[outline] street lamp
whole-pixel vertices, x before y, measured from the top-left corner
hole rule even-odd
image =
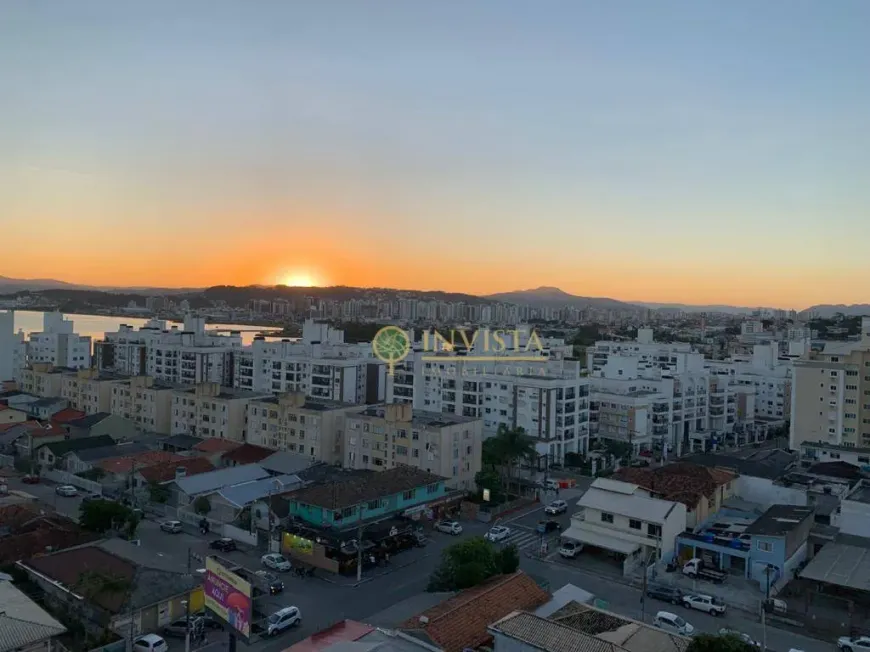
[[[185,652],[190,652],[190,609],[189,600],[182,600],[182,604],[185,608],[186,615],[185,618]]]
[[[766,580],[766,598],[762,608],[762,631],[763,635],[762,648],[763,652],[767,650],[766,643],[767,642],[766,635],[766,615],[770,599],[770,586],[771,582],[770,578],[771,574],[775,569],[776,567],[768,563],[765,568]]]

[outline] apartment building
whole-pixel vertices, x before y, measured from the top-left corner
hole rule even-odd
[[[74,373],[74,370],[63,367],[56,367],[49,363],[36,363],[20,370],[18,383],[21,391],[33,395],[41,397],[61,397],[63,379],[66,374]]]
[[[234,356],[242,347],[241,333],[234,331],[228,334],[211,332],[205,328],[204,318],[186,317],[182,328],[175,326],[169,327],[166,321],[153,319],[138,329],[122,324],[118,331],[105,333],[104,339],[95,343],[95,366],[99,369],[131,376],[149,375],[165,383],[188,385],[204,383],[215,383],[225,386],[233,386]]]
[[[110,411],[112,399],[112,389],[125,381],[127,378],[93,369],[81,369],[74,372],[67,373],[62,375],[60,396],[68,401],[71,408],[90,414]]]
[[[345,417],[343,456],[345,468],[383,471],[403,465],[415,467],[446,478],[448,486],[459,489],[473,489],[475,474],[480,470],[483,435],[483,419],[457,415],[414,410],[410,404],[390,404],[367,407],[355,412],[348,412]]]
[[[279,394],[301,392],[313,398],[357,404],[375,403],[384,401],[386,368],[383,362],[374,357],[370,343],[344,344],[344,332],[308,319],[303,325],[303,337],[299,340],[286,339],[276,342],[257,337],[250,346],[237,353],[235,361],[235,387],[244,390]]]
[[[312,457],[316,460],[332,464],[342,463],[342,446],[346,415],[352,411],[357,411],[360,407],[341,402],[312,398],[300,391],[276,396],[252,400],[248,404],[247,442],[280,451],[287,451]]]
[[[678,372],[681,357],[677,354],[690,354],[694,351],[692,345],[688,343],[663,343],[655,341],[653,329],[647,328],[640,328],[637,333],[636,341],[598,341],[586,350],[587,362],[586,368],[592,373],[599,371],[605,366],[611,356],[639,358],[640,362],[656,366],[666,371]]]
[[[860,340],[852,342],[827,342],[821,352],[812,352],[793,363],[791,410],[790,448],[797,451],[803,442],[816,442],[838,446],[857,447],[870,447],[870,318],[863,318]]]
[[[172,434],[172,392],[179,387],[163,383],[150,376],[137,376],[115,384],[111,390],[110,413],[128,419],[144,430],[160,434]]]
[[[188,434],[201,437],[219,438],[242,442],[246,441],[247,427],[247,405],[253,399],[266,398],[265,394],[246,391],[223,387],[216,383],[202,383],[192,387],[173,389],[171,393],[172,399],[171,434]]]
[[[43,316],[43,331],[30,333],[27,339],[27,363],[32,364],[41,364],[45,363],[74,369],[89,368],[91,364],[91,353],[92,345],[90,337],[82,336],[75,334],[73,321],[65,319],[63,314],[55,312],[45,312]]]
[[[15,311],[0,311],[0,387],[4,381],[20,379],[20,370],[26,366],[26,345],[23,333],[15,331],[14,324]]]

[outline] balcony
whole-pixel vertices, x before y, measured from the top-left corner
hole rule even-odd
[[[748,558],[751,546],[751,542],[738,539],[734,539],[726,537],[718,537],[711,534],[697,534],[690,532],[685,532],[677,536],[677,547],[684,546],[717,552],[724,555],[744,558]]]

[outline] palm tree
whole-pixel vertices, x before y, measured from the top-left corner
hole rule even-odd
[[[509,428],[501,424],[493,439],[495,443],[491,445],[494,453],[501,460],[501,464],[506,470],[506,488],[508,490],[513,476],[514,467],[522,460],[534,461],[536,454],[534,440],[526,434],[524,428]]]

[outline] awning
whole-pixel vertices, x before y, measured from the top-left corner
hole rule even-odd
[[[585,544],[627,555],[634,553],[640,546],[635,544],[587,530],[577,526],[573,526],[561,534],[561,537],[578,541]]]

